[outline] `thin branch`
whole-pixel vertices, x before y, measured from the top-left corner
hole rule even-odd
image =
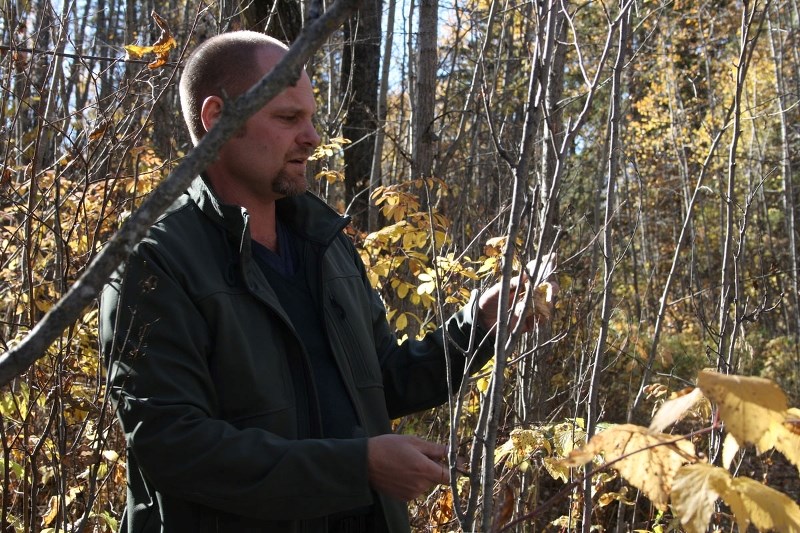
[[[138,64],[149,64],[152,60],[135,59],[123,57],[100,56],[75,53],[60,52],[53,50],[45,50],[33,48],[29,48],[6,45],[0,45],[0,54],[11,52],[17,52],[33,54],[48,55],[56,57],[84,60],[96,60],[127,63]],[[180,62],[167,62],[164,66],[177,66]]]

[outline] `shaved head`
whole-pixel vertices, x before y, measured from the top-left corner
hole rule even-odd
[[[257,55],[266,52],[270,60],[270,69],[284,56],[289,47],[278,40],[261,33],[250,31],[236,31],[212,37],[198,46],[185,64],[179,87],[182,112],[194,144],[198,143],[205,133],[200,114],[203,101],[210,96],[234,98],[244,93],[264,75],[258,66]]]

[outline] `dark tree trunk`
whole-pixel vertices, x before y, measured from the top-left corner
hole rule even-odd
[[[378,125],[376,113],[378,101],[381,31],[382,0],[365,0],[358,13],[344,28],[345,42],[342,66],[342,92],[347,102],[346,107],[348,111],[342,131],[343,136],[353,141],[344,152],[345,166],[345,196],[356,227],[366,226],[368,214],[368,194],[375,141],[375,133]]]
[[[255,0],[248,4],[243,14],[246,27],[250,29],[263,32],[287,43],[292,43],[300,33],[303,19],[301,5],[299,0]]]

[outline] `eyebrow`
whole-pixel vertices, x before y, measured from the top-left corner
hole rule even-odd
[[[306,107],[292,104],[285,104],[281,105],[279,104],[271,110],[272,113],[279,114],[308,114],[314,115],[316,112],[316,105],[309,114]]]

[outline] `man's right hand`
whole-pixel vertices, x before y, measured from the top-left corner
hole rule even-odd
[[[429,490],[435,485],[449,483],[449,470],[445,461],[447,449],[444,445],[426,441],[414,436],[387,434],[369,438],[368,443],[368,468],[370,484],[377,491],[400,500],[407,501],[414,499]]]

